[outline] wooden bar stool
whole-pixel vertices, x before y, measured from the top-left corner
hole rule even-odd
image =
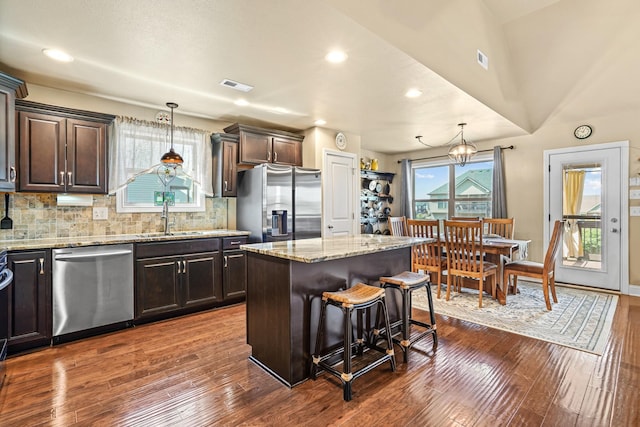
[[[352,381],[360,376],[389,360],[392,371],[395,371],[395,361],[388,314],[384,298],[385,294],[384,289],[360,283],[358,283],[347,290],[332,292],[323,292],[322,303],[311,372],[311,378],[316,379],[319,367],[341,379],[343,386],[343,397],[345,401],[350,401],[352,397]],[[379,304],[378,311],[383,313],[385,320],[385,330],[387,334],[387,348],[383,349],[374,344],[366,344],[368,348],[381,352],[382,356],[370,362],[352,373],[352,357],[353,347],[356,347],[356,353],[362,356],[365,344],[363,339],[362,321],[359,316],[357,324],[357,340],[354,344],[352,337],[352,314],[355,309],[357,315],[362,315],[364,309],[374,306]],[[344,316],[344,346],[324,355],[319,354],[322,350],[326,310],[328,304],[342,309]],[[342,372],[338,370],[326,361],[333,358],[343,352]]]
[[[402,296],[402,306],[401,319],[391,324],[392,329],[400,326],[401,330],[402,340],[393,338],[393,341],[399,345],[403,351],[403,360],[406,364],[408,360],[408,352],[414,343],[429,335],[433,335],[433,347],[436,348],[438,343],[435,314],[434,311],[429,276],[409,271],[405,271],[391,277],[380,277],[381,286],[385,289],[388,288],[399,290]],[[421,288],[425,288],[428,299],[429,311],[431,324],[426,323],[413,319],[411,313],[411,292]],[[413,337],[411,338],[411,325],[416,325],[426,329]],[[378,317],[376,324],[380,321]]]

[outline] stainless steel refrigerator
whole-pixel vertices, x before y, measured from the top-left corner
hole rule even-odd
[[[270,164],[263,164],[238,173],[236,209],[238,230],[250,231],[249,241],[253,243],[319,237],[321,236],[321,170]]]

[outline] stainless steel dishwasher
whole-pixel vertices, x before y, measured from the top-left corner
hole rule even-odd
[[[133,244],[98,246],[58,249],[53,249],[53,278],[52,282],[53,296],[53,337],[71,333],[132,320],[134,311],[133,264]]]

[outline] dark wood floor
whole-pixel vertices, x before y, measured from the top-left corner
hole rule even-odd
[[[67,344],[12,358],[7,361],[7,377],[0,393],[0,426],[71,425],[111,426],[304,425],[370,425],[455,426],[542,425],[639,426],[640,421],[640,299],[622,296],[615,315],[613,330],[603,357],[444,317],[438,317],[439,347],[433,354],[411,353],[408,364],[399,363],[397,372],[392,373],[386,364],[356,380],[353,401],[344,403],[338,381],[324,374],[316,381],[309,381],[289,390],[247,359],[251,349],[245,342],[244,306],[240,305],[131,329]]]

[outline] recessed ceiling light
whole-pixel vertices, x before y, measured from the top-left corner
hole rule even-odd
[[[249,102],[243,99],[238,99],[233,103],[239,106],[245,106],[249,105]]]
[[[322,119],[318,119],[313,123],[317,126],[321,126],[326,124],[326,121]]]
[[[329,52],[325,57],[326,60],[332,63],[340,63],[345,61],[348,57],[346,53],[342,51],[336,50]]]
[[[409,98],[414,98],[418,97],[422,95],[422,91],[418,89],[414,88],[410,88],[405,94],[405,96]]]
[[[56,49],[55,49],[46,48],[42,50],[43,54],[44,54],[50,58],[61,62],[71,62],[75,59],[72,56],[63,51]]]

